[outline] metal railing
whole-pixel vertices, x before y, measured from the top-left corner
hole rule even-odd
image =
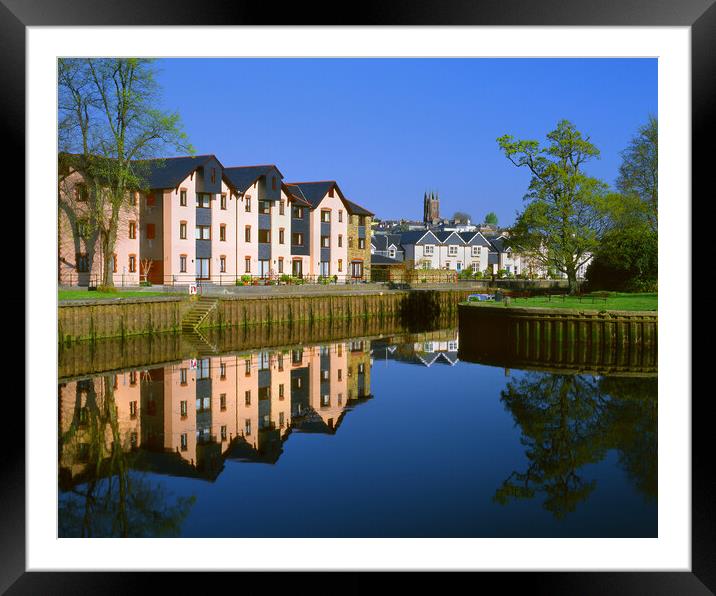
[[[201,278],[191,274],[179,274],[163,275],[163,285],[174,286],[181,286],[190,284],[220,286],[254,286],[277,285],[298,285],[311,284],[334,285],[361,284],[370,281],[365,278],[354,278],[344,273],[326,276],[305,274],[300,276],[295,276],[288,274],[270,274],[266,275],[254,274],[230,274],[223,273],[212,275],[207,278]]]

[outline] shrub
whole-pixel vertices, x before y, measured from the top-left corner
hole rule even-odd
[[[290,275],[286,274],[282,274],[279,279],[280,282],[285,283],[291,283],[292,279],[292,278]]]
[[[499,269],[497,273],[497,277],[500,279],[510,276],[506,269]]]
[[[97,287],[97,291],[103,293],[117,293],[118,289],[114,286],[104,285],[98,285]]]
[[[477,279],[482,279],[484,275],[482,274],[484,273],[478,270],[474,273],[474,278]]]

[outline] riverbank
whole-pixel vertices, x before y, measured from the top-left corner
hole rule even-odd
[[[264,294],[253,296],[237,294],[218,295],[204,294],[201,305],[212,305],[197,325],[201,328],[220,328],[266,324],[309,322],[358,318],[399,319],[412,329],[417,329],[425,321],[432,321],[442,316],[457,314],[457,303],[466,300],[470,289],[452,289],[440,290],[396,290],[290,294]],[[199,303],[188,296],[150,296],[111,300],[76,300],[60,302],[58,310],[58,331],[60,343],[172,332],[180,332]]]
[[[508,300],[500,302],[484,301],[471,301],[466,304],[471,306],[499,308],[510,307],[549,309],[559,309],[577,312],[582,311],[635,311],[656,312],[658,308],[658,293],[645,293],[641,294],[608,292],[610,293],[579,296],[563,295],[548,295],[529,297],[507,296]]]

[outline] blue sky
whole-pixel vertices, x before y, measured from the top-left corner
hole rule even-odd
[[[346,195],[384,218],[422,218],[422,196],[427,189],[440,192],[442,217],[461,210],[480,222],[488,211],[496,211],[501,224],[511,224],[522,205],[530,175],[510,164],[498,148],[495,138],[505,134],[542,141],[562,117],[572,121],[601,150],[601,158],[588,166],[589,173],[613,185],[617,174],[621,152],[649,114],[657,115],[657,59],[333,59],[164,59],[157,62],[166,108],[178,111],[197,154],[215,153],[225,166],[275,163],[288,181],[336,179]]]

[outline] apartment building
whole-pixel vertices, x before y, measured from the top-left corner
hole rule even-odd
[[[335,180],[287,183],[287,188],[295,197],[304,201],[310,206],[304,215],[308,217],[304,223],[305,245],[292,245],[292,258],[299,257],[299,248],[311,258],[303,260],[304,274],[326,277],[336,276],[341,280],[368,280],[370,273],[370,250],[371,220],[374,214],[346,198]],[[294,218],[291,223],[298,223]],[[307,243],[309,250],[304,250]]]
[[[244,275],[273,279],[282,275],[336,277],[341,281],[370,279],[370,224],[373,214],[354,202],[348,201],[335,181],[284,184],[281,170],[274,164],[226,167],[213,155],[178,157],[137,162],[137,171],[144,180],[146,191],[132,193],[128,202],[122,207],[112,260],[115,285],[134,285],[145,279],[154,284],[185,284],[200,281],[230,284]],[[103,264],[98,232],[91,227],[89,192],[78,172],[69,170],[61,178],[59,192],[59,283],[71,285],[87,285],[91,275],[102,278]]]

